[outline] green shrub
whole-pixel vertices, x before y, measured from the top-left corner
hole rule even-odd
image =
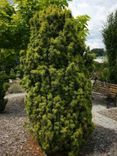
[[[110,73],[109,70],[108,63],[104,62],[106,63],[101,63],[95,62],[95,65],[94,72],[97,77],[100,81],[103,81],[108,82],[109,81],[109,77]]]
[[[47,9],[38,13],[32,18],[31,23],[31,32],[30,43],[28,47],[27,51],[22,51],[21,55],[22,69],[24,69],[25,75],[22,82],[25,87],[27,92],[26,103],[26,110],[29,117],[30,123],[31,128],[38,140],[42,148],[46,153],[51,155],[57,152],[64,153],[64,155],[77,156],[81,145],[85,142],[86,139],[93,130],[91,110],[92,106],[91,101],[91,83],[89,80],[89,72],[88,70],[91,65],[92,60],[86,52],[85,44],[85,40],[87,32],[87,25],[86,23],[88,18],[87,16],[83,16],[76,19],[73,18],[70,11],[51,6]]]
[[[8,100],[4,99],[5,93],[8,87],[7,83],[6,83],[8,79],[7,74],[6,76],[5,72],[0,71],[0,113],[4,111],[7,101]]]

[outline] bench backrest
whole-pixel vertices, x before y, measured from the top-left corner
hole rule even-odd
[[[108,96],[109,95],[115,97],[117,94],[117,84],[105,83],[106,82],[96,81],[93,87],[93,90],[96,92],[98,92]]]
[[[108,83],[107,85],[109,89],[109,92],[111,96],[116,96],[117,94],[117,84],[110,84]]]

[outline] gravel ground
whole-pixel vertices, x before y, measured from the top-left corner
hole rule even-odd
[[[99,113],[108,117],[112,119],[117,121],[117,108],[111,108],[113,109],[103,110],[99,112]]]
[[[2,114],[0,114],[0,156],[42,156],[40,150],[35,142],[33,144],[33,139],[29,137],[28,133],[26,132],[26,128],[24,128],[25,123],[27,120],[25,115],[24,104],[24,94],[14,94],[10,95],[7,95],[8,101],[5,112]]]
[[[95,130],[94,130],[93,134],[89,139],[87,145],[84,146],[81,152],[80,156],[117,156],[117,133],[113,130],[108,129],[101,126],[96,126]]]
[[[27,119],[25,114],[24,105],[24,94],[14,94],[10,95],[7,95],[8,100],[9,99],[8,103],[6,107],[5,113],[1,114],[0,115],[0,156],[44,156],[44,155],[33,138],[32,139],[26,130],[24,126]],[[117,122],[114,118],[115,114],[117,117],[116,111],[112,111],[116,109],[116,108],[112,109],[114,108],[107,109],[106,106],[106,102],[104,97],[99,95],[94,95],[92,114],[93,114],[93,123],[94,121],[96,127],[92,135],[89,139],[87,144],[83,147],[81,151],[80,156],[117,156]],[[102,112],[106,112],[107,113],[102,113]]]
[[[88,142],[83,148],[81,152],[80,156],[117,156],[117,121],[111,119],[112,116],[116,116],[116,111],[111,111],[113,108],[107,109],[106,101],[105,97],[104,97],[99,94],[96,94],[94,95],[93,106],[92,112],[93,116],[93,121],[95,125],[95,129],[92,135],[89,139]],[[109,110],[110,112],[114,114],[110,116],[108,114],[108,117],[101,113],[102,112],[107,112],[105,113],[106,115]]]

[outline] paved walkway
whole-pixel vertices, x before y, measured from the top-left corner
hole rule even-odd
[[[114,120],[105,116],[100,114],[97,112],[93,111],[93,122],[97,125],[99,125],[109,129],[115,130],[117,134],[117,121]]]
[[[9,94],[4,97],[8,99],[14,98],[18,98],[23,97],[27,94],[25,93],[15,93],[17,94],[13,93],[15,94]]]
[[[110,118],[105,116],[105,115],[100,114],[99,112],[103,110],[104,111],[105,110],[106,111],[107,110],[106,105],[102,105],[99,103],[97,101],[96,105],[94,101],[93,106],[92,112],[93,116],[93,122],[97,125],[99,125],[109,129],[115,130],[117,133],[117,121],[114,120]]]

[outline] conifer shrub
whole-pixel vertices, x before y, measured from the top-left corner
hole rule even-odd
[[[51,6],[48,8],[40,12],[36,13],[30,22],[31,26],[31,31],[30,42],[26,51],[21,51],[21,58],[22,68],[24,71],[24,77],[22,83],[25,87],[27,92],[26,101],[26,109],[30,122],[31,129],[34,133],[37,138],[39,143],[44,151],[49,155],[54,154],[58,152],[70,156],[77,156],[81,146],[92,132],[93,128],[91,110],[92,106],[91,101],[91,83],[89,79],[89,75],[91,70],[91,64],[92,60],[86,52],[85,40],[87,32],[87,24],[88,16],[82,16],[76,19],[73,18],[70,11],[65,9],[58,8],[55,6]]]

